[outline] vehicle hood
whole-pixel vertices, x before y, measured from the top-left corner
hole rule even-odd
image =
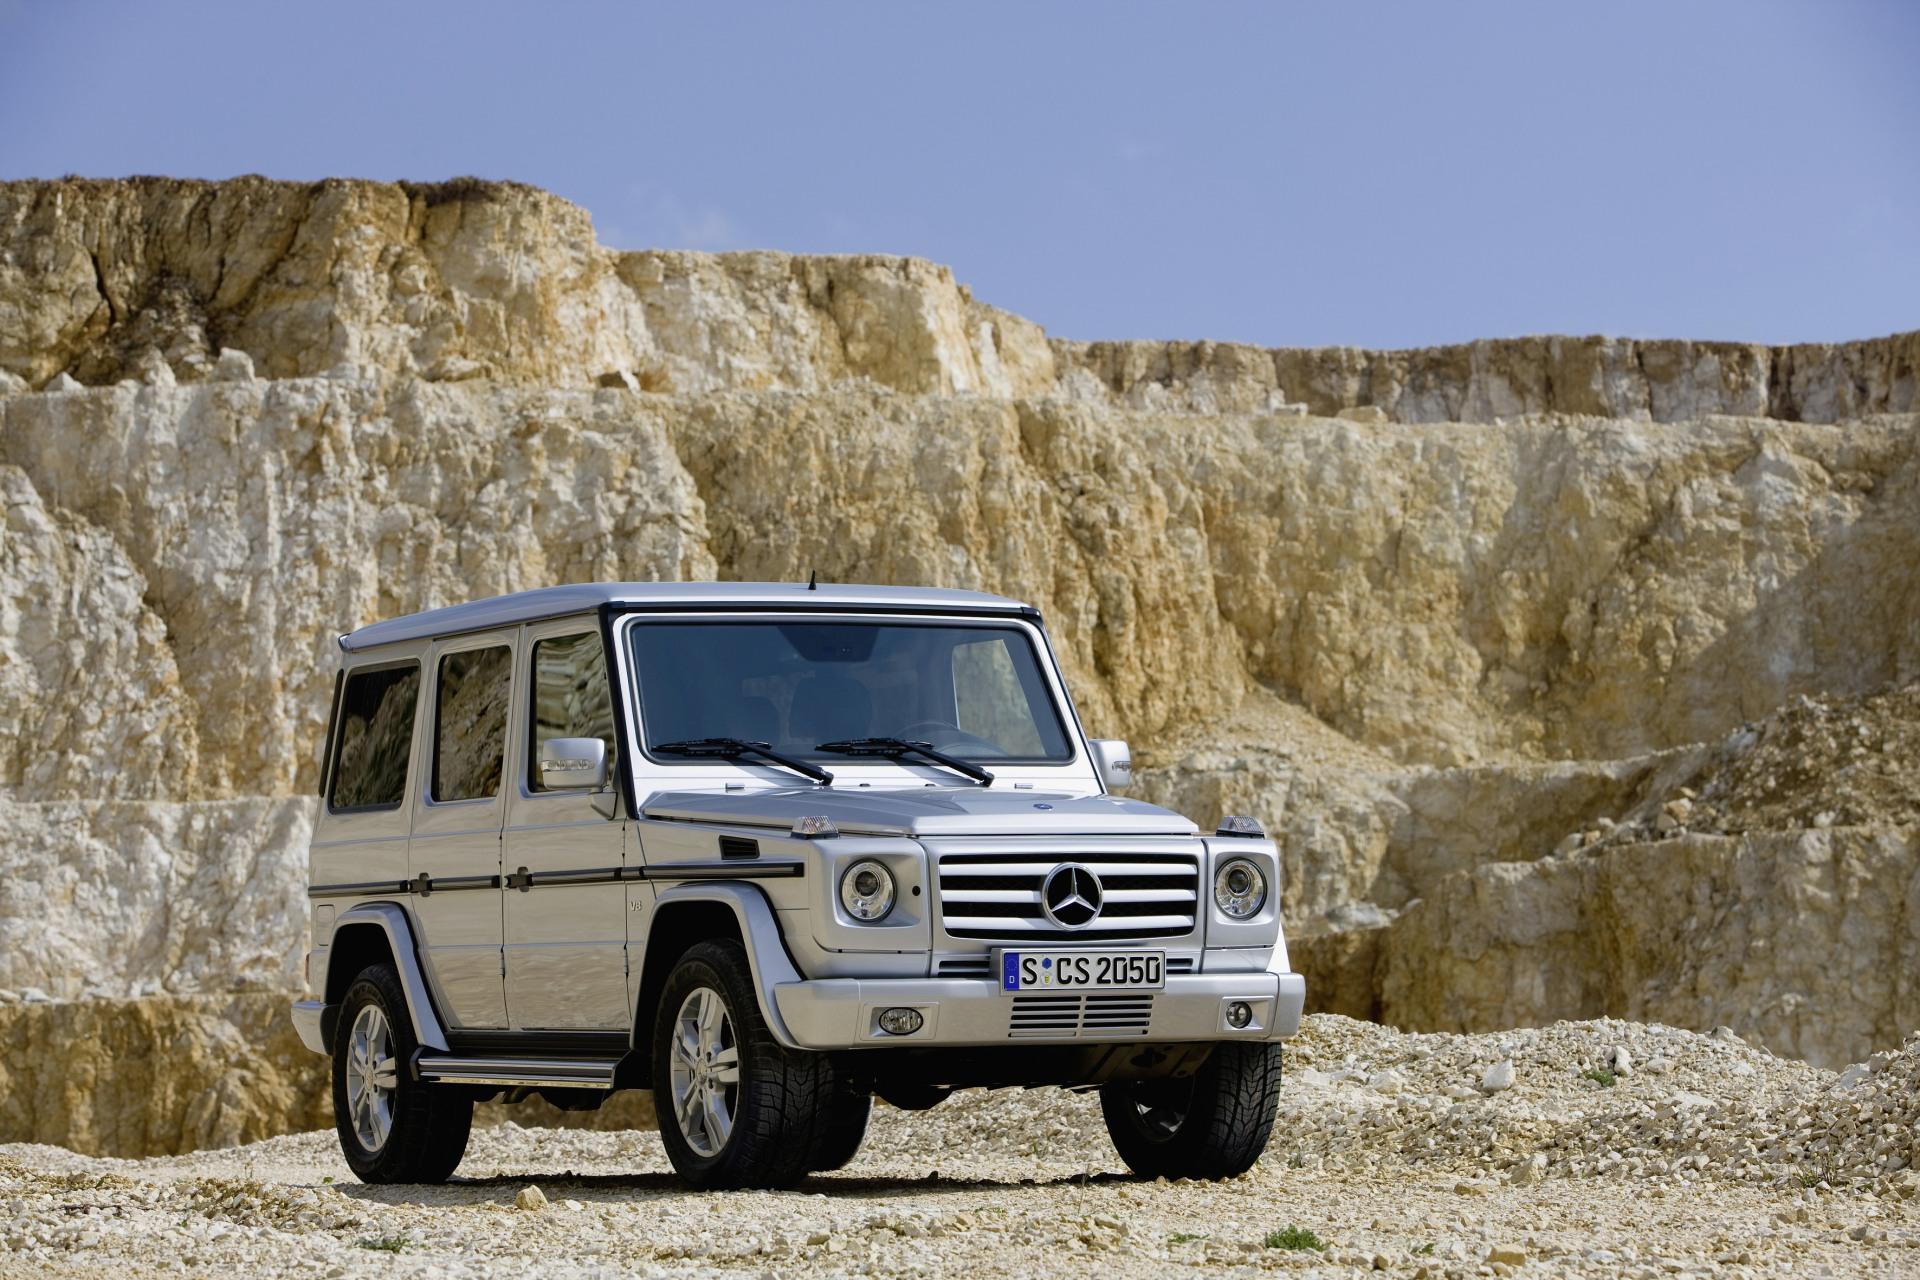
[[[1197,833],[1193,821],[1156,805],[1117,796],[974,787],[884,788],[797,787],[741,792],[683,791],[657,793],[640,807],[647,818],[786,828],[802,816],[825,815],[845,834],[923,837],[993,835],[1131,835],[1190,836]]]

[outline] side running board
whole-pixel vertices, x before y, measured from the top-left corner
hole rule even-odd
[[[536,1058],[466,1057],[434,1054],[420,1056],[417,1062],[417,1073],[422,1080],[460,1084],[613,1089],[618,1058]]]

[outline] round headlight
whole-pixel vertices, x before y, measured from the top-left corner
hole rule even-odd
[[[1258,864],[1243,858],[1235,858],[1222,863],[1216,872],[1214,890],[1217,907],[1231,919],[1242,920],[1254,917],[1264,905],[1267,890],[1265,877]]]
[[[841,878],[839,890],[841,901],[847,912],[857,920],[868,922],[878,921],[888,914],[895,899],[895,884],[892,875],[885,865],[877,861],[863,860],[848,867]]]

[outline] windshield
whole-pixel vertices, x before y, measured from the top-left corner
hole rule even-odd
[[[878,737],[925,743],[956,757],[1033,763],[1069,761],[1073,752],[1028,631],[1015,626],[820,621],[718,622],[640,622],[629,628],[644,740],[651,756],[660,745],[721,738],[769,744],[776,751],[805,759],[846,761],[846,753],[822,751],[823,745]],[[680,762],[672,753],[663,753],[662,762]]]

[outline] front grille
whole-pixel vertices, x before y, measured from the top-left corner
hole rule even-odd
[[[1199,867],[1196,855],[1169,852],[1060,854],[1017,852],[1009,853],[954,853],[938,858],[939,890],[945,930],[950,937],[1037,941],[1036,935],[1092,941],[1115,941],[1182,936],[1194,930],[1199,898]],[[1098,877],[1102,892],[1101,912],[1088,924],[1075,930],[1061,927],[1043,913],[1041,893],[1047,875],[1066,862],[1085,867]]]
[[[1147,1034],[1155,1001],[1152,993],[1092,993],[1083,995],[1020,995],[1011,1000],[1009,1038],[1129,1036]]]
[[[934,972],[936,977],[959,977],[990,978],[994,976],[991,955],[978,955],[942,958],[936,962]],[[1196,960],[1191,956],[1169,956],[1166,960],[1166,971],[1168,975],[1193,973]]]

